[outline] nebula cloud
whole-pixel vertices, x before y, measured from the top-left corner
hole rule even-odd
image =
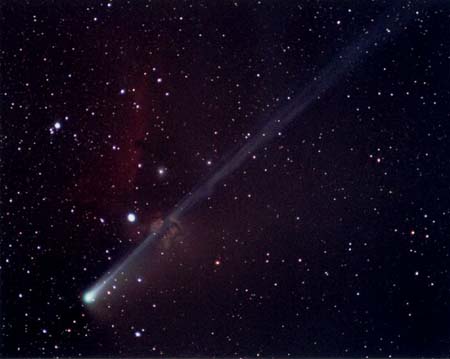
[[[165,220],[157,232],[152,233],[137,247],[133,251],[95,283],[83,296],[84,303],[89,304],[96,303],[98,298],[119,274],[127,270],[130,264],[145,251],[150,244],[162,238],[174,220],[178,220],[185,214],[213,193],[216,185],[235,171],[256,151],[271,140],[282,130],[294,121],[299,121],[303,113],[316,101],[320,100],[320,96],[338,83],[340,79],[365,59],[370,53],[400,32],[399,23],[405,23],[405,16],[399,21],[400,17],[395,8],[388,13],[385,13],[372,28],[366,31],[361,38],[341,50],[327,66],[321,70],[317,76],[301,90],[297,96],[277,112],[268,118],[264,126],[243,145],[235,150],[211,176],[196,187],[174,206],[173,210]]]

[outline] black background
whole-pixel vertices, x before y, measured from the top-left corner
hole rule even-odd
[[[380,46],[370,46],[370,54],[270,143],[259,149],[249,161],[218,185],[213,195],[181,219],[184,234],[167,250],[157,245],[145,253],[144,266],[132,268],[123,275],[129,282],[105,299],[89,306],[80,300],[85,290],[143,240],[153,218],[163,218],[182,197],[216,169],[220,159],[257,132],[269,117],[288,102],[344,48],[359,38],[393,6],[389,1],[310,2],[238,1],[187,2],[175,1],[120,1],[104,2],[67,2],[9,1],[2,3],[1,240],[1,353],[5,356],[167,356],[216,355],[227,356],[448,356],[450,351],[449,302],[450,149],[449,134],[450,26],[449,7],[443,2],[398,2],[394,29],[385,29],[387,40]],[[136,223],[127,222],[128,212],[137,215]]]

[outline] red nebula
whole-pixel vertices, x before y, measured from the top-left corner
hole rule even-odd
[[[167,249],[170,245],[173,240],[178,237],[182,235],[182,228],[180,222],[174,219],[170,218],[168,220],[170,221],[169,228],[164,232],[166,233],[161,233],[162,237],[161,241],[164,248]],[[158,233],[164,223],[164,219],[162,217],[158,217],[151,222],[150,229],[151,233]]]
[[[132,197],[136,179],[143,154],[143,148],[138,144],[146,138],[150,124],[148,120],[151,112],[146,99],[150,94],[150,87],[144,82],[133,91],[128,91],[122,96],[116,94],[119,105],[134,103],[139,104],[139,108],[127,108],[122,111],[118,111],[107,118],[91,119],[84,124],[84,132],[89,134],[91,144],[97,148],[95,156],[89,150],[84,164],[79,170],[79,174],[68,189],[73,199],[80,204],[89,206],[102,211],[117,215],[123,211],[123,206],[127,199]]]

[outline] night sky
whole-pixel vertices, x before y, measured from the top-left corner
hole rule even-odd
[[[110,1],[4,1],[1,6],[1,328],[0,353],[4,356],[252,356],[332,356],[361,357],[450,356],[450,5],[444,1],[216,1]],[[234,156],[266,126],[283,117],[284,109],[305,108],[263,143],[241,157],[242,163],[225,176],[178,218],[170,217],[179,202],[234,160]],[[169,227],[116,276],[95,302],[83,300],[86,291],[167,222]],[[309,84],[320,83],[320,92],[309,92]],[[313,98],[305,105],[304,93]]]

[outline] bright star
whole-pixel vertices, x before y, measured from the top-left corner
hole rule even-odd
[[[167,170],[163,167],[159,167],[158,170],[158,174],[161,176],[165,175],[166,171]]]
[[[135,222],[136,218],[136,215],[133,213],[129,213],[127,216],[127,220],[130,222]]]

